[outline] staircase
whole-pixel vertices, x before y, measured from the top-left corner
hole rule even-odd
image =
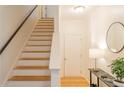
[[[27,42],[21,54],[20,58],[19,58],[17,63],[12,72],[12,74],[11,76],[8,80],[5,86],[14,87],[46,87],[50,86],[51,78],[51,74],[49,68],[50,55],[51,47],[52,37],[54,29],[54,20],[51,18],[44,18],[39,20],[38,20],[36,25]]]

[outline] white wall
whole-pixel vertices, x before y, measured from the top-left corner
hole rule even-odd
[[[105,58],[103,59],[99,59],[97,63],[98,63],[97,66],[98,67],[99,67],[106,71],[107,73],[108,71],[111,75],[111,73],[110,67],[107,66],[110,65],[112,62],[112,60],[117,58],[118,57],[124,56],[124,49],[122,52],[118,53],[114,53],[110,52],[107,48],[106,41],[106,34],[108,27],[109,29],[110,24],[116,21],[121,22],[124,24],[124,14],[123,9],[124,11],[124,6],[98,6],[94,7],[94,8],[90,15],[91,17],[90,16],[91,23],[90,27],[91,31],[90,29],[91,35],[91,48],[95,47],[96,48],[100,48],[105,49],[106,53],[105,51]]]
[[[31,8],[33,7],[31,6],[10,6],[12,7],[5,5],[7,6],[0,6],[0,20],[1,18],[0,25],[0,33],[3,33],[1,34],[0,35],[0,50],[2,47],[6,42],[15,30],[21,21],[22,19],[25,15],[30,9]]]
[[[51,5],[47,6],[47,16],[51,18],[54,18],[54,30],[55,32],[59,32],[59,6],[57,5]]]
[[[32,30],[34,25],[36,21],[40,16],[39,15],[39,10],[40,8],[38,7],[29,18],[17,34],[13,39],[11,42],[0,56],[1,60],[0,58],[1,66],[0,64],[1,68],[0,66],[1,71],[0,76],[2,83],[7,79],[7,77],[8,73],[9,73],[16,62],[18,57],[19,57],[19,52],[23,46],[26,40],[26,39],[29,35]],[[0,6],[0,20],[1,18],[0,25],[0,50],[1,48],[6,42],[18,26],[20,23],[29,12],[29,11],[33,9],[33,6]]]

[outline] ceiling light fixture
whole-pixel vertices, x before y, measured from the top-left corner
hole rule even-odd
[[[76,6],[72,9],[76,12],[83,12],[85,8],[84,6]]]

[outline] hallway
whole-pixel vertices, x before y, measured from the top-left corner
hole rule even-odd
[[[83,77],[62,77],[61,80],[61,87],[88,87],[89,85],[88,81]]]
[[[114,79],[108,77],[108,74],[115,76],[114,78],[118,79],[112,70],[112,66],[113,62],[119,59],[120,60],[124,59],[124,16],[123,9],[124,11],[124,6],[86,6],[80,5],[82,6],[68,5],[21,5],[23,6],[16,5],[8,6],[10,5],[0,6],[0,20],[1,18],[0,25],[0,40],[0,86],[7,87],[88,87],[93,85],[97,83],[97,87],[115,86],[114,82],[108,82],[107,80],[113,81]],[[103,73],[99,75],[99,73],[96,73],[98,68],[100,73],[102,70],[107,73],[107,75]],[[121,65],[123,70],[124,66],[120,64],[119,68],[120,70]],[[117,13],[112,12],[116,9]],[[92,68],[92,73],[90,72]],[[92,76],[91,74],[95,74]]]

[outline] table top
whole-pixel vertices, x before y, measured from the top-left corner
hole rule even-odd
[[[97,71],[92,68],[89,68],[90,72],[92,73],[97,77],[108,86],[111,87],[117,87],[113,84],[113,80],[115,80],[115,78],[106,72],[99,68],[98,67]]]

